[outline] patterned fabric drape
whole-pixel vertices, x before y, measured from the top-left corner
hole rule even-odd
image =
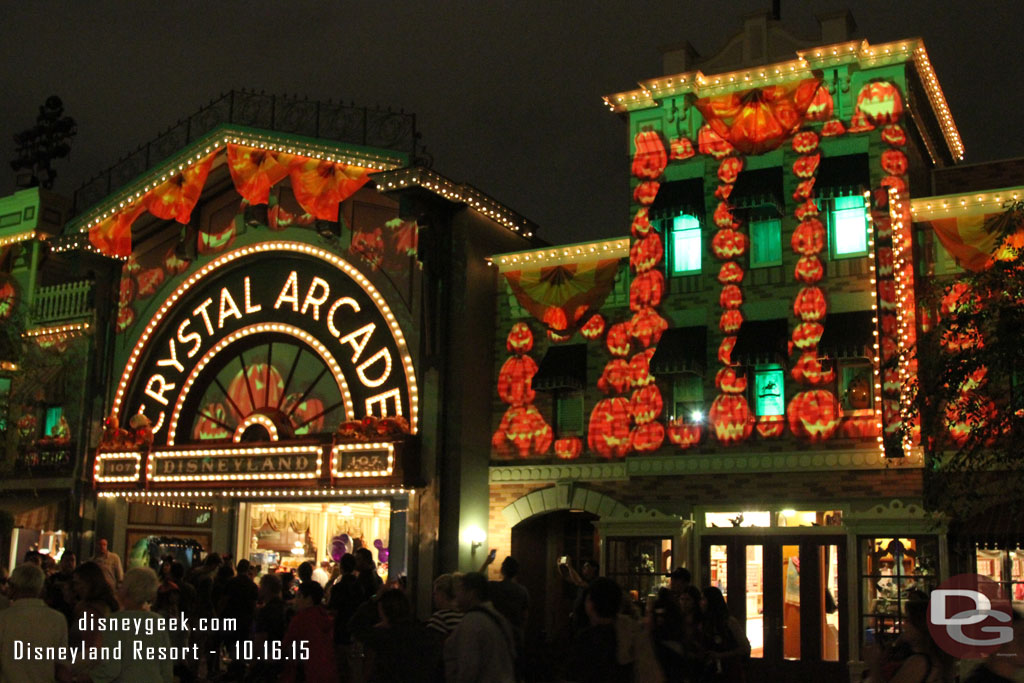
[[[620,259],[601,260],[505,272],[504,275],[518,301],[532,316],[552,330],[562,334],[569,334],[584,322],[582,316],[588,309],[600,307],[613,287]]]
[[[935,234],[946,249],[963,267],[973,271],[983,270],[991,263],[992,253],[1001,239],[998,235],[986,231],[985,224],[987,220],[994,218],[997,214],[978,214],[948,218],[936,219],[925,222],[934,229]]]
[[[294,511],[282,511],[259,509],[251,516],[252,530],[257,531],[267,526],[274,531],[290,530],[301,535],[310,529],[310,518],[309,513]]]

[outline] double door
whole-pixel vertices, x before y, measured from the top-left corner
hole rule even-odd
[[[723,535],[702,537],[702,585],[718,586],[725,595],[730,612],[745,628],[751,647],[750,673],[764,680],[796,680],[798,676],[814,675],[826,680],[843,680],[846,675],[847,650],[845,536],[797,535]]]

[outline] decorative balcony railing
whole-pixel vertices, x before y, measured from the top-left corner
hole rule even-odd
[[[56,322],[77,320],[91,316],[93,309],[93,283],[88,280],[80,281],[38,288],[35,293],[32,315],[32,324],[37,325]]]

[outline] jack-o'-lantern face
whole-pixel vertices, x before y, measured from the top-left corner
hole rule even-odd
[[[807,284],[813,284],[818,282],[824,277],[824,270],[822,262],[817,256],[811,255],[801,256],[798,260],[794,270],[794,278],[799,282]]]
[[[636,424],[643,424],[653,421],[660,415],[663,408],[663,400],[660,391],[653,383],[633,391],[631,398],[631,414]]]
[[[644,237],[651,231],[652,227],[649,218],[649,209],[646,207],[640,207],[634,216],[631,226],[631,233],[633,237],[638,238]]]
[[[668,322],[652,308],[644,308],[637,312],[630,321],[630,332],[633,338],[640,342],[644,348],[657,343],[661,336],[668,326]]]
[[[224,405],[220,403],[212,403],[205,406],[195,424],[193,435],[194,440],[214,441],[230,439],[232,435],[224,425],[230,424],[232,419]]]
[[[722,264],[717,278],[719,283],[723,284],[737,284],[743,281],[744,275],[744,270],[739,264],[733,261],[728,261]]]
[[[664,145],[659,134],[654,131],[640,131],[634,138],[635,152],[632,164],[632,174],[638,178],[654,180],[660,177],[667,164],[667,157]]]
[[[582,443],[581,439],[573,437],[554,440],[554,451],[557,458],[565,460],[577,459],[580,455],[582,451]]]
[[[737,333],[743,321],[743,316],[741,311],[737,309],[727,309],[720,315],[719,328],[724,334],[733,334]]]
[[[710,155],[717,159],[721,159],[730,154],[734,151],[732,145],[713,130],[709,125],[705,124],[698,130],[698,148],[701,154]]]
[[[838,434],[841,438],[858,439],[877,439],[879,434],[878,423],[878,418],[873,415],[868,416],[852,416],[844,418],[840,425]]]
[[[533,337],[532,332],[527,324],[522,322],[517,322],[512,327],[507,337],[506,347],[509,352],[520,354],[529,352],[532,348],[533,344]]]
[[[897,307],[895,283],[890,279],[880,279],[878,282],[878,295],[881,309],[885,310],[894,311]]]
[[[551,306],[545,312],[542,319],[543,323],[548,326],[549,330],[561,333],[568,327],[568,320],[565,312],[561,307]]]
[[[888,367],[884,369],[883,377],[882,390],[887,395],[894,395],[898,396],[902,385],[899,375],[898,369],[894,367]]]
[[[813,177],[817,172],[820,162],[820,154],[809,154],[798,158],[793,165],[793,174],[799,178],[805,179]]]
[[[745,375],[738,374],[734,368],[730,367],[723,367],[716,374],[715,381],[716,387],[722,392],[726,394],[741,394],[745,392],[747,388],[747,379]]]
[[[608,459],[624,457],[630,451],[630,430],[631,426],[630,403],[628,399],[620,397],[602,399],[597,403],[591,413],[588,428],[588,448],[601,457]]]
[[[900,176],[906,173],[908,165],[908,160],[906,156],[902,151],[895,149],[890,149],[882,152],[881,159],[881,164],[884,171],[890,175]]]
[[[744,164],[742,159],[738,157],[730,157],[723,160],[720,164],[718,170],[718,177],[721,182],[727,184],[735,183],[739,173],[742,171]]]
[[[868,132],[875,129],[875,127],[862,112],[855,112],[850,121],[847,131],[854,134]]]
[[[742,395],[722,394],[715,398],[709,411],[708,416],[709,423],[717,440],[724,445],[730,445],[740,443],[748,439],[753,430],[754,420],[746,400]]]
[[[713,220],[716,226],[723,228],[734,228],[738,226],[731,208],[725,201],[720,201],[713,214]]]
[[[614,356],[623,357],[629,354],[630,348],[630,322],[621,322],[613,325],[608,329],[608,333],[606,339],[606,346],[609,352]]]
[[[804,321],[817,321],[823,319],[827,311],[827,306],[824,294],[820,288],[813,286],[809,286],[801,289],[796,296],[793,309],[794,315]]]
[[[787,414],[790,430],[794,435],[814,443],[826,440],[834,434],[841,419],[841,412],[838,402],[835,397],[830,391],[818,389],[799,393],[790,402],[787,408]]]
[[[596,339],[605,331],[605,320],[601,314],[593,314],[583,326],[580,331],[583,336],[588,339]]]
[[[821,135],[824,137],[831,137],[840,136],[846,133],[846,129],[842,122],[837,119],[831,119],[824,124],[821,131]]]
[[[794,252],[806,256],[813,256],[823,251],[825,242],[825,230],[821,221],[816,218],[808,218],[797,225],[791,238],[791,246]]]
[[[727,202],[735,185],[731,184],[720,184],[715,188],[714,195],[716,198],[723,202]]]
[[[738,337],[730,335],[723,338],[718,349],[717,356],[718,361],[723,365],[732,365],[731,355],[736,343]]]
[[[795,214],[798,221],[804,221],[809,218],[813,218],[819,216],[819,209],[816,203],[812,199],[808,199],[798,206],[795,210]]]
[[[899,176],[890,175],[882,178],[880,182],[881,187],[892,188],[898,193],[902,195],[905,195],[907,191],[907,185],[905,180]]]
[[[644,272],[654,268],[662,261],[664,250],[662,240],[658,234],[652,231],[642,238],[636,240],[630,251],[630,264],[636,272]]]
[[[889,277],[893,275],[893,253],[891,248],[887,247],[879,247],[876,252],[877,258],[877,272],[880,277]]]
[[[792,196],[795,201],[803,201],[809,199],[813,196],[813,190],[816,178],[809,178],[798,183]]]
[[[699,423],[688,423],[684,420],[680,418],[669,421],[666,429],[669,441],[684,450],[699,444],[703,433],[703,426]]]
[[[640,453],[652,452],[660,448],[664,441],[665,437],[665,431],[663,426],[659,421],[646,422],[648,423],[639,424],[632,429],[630,435],[630,444],[631,450]]]
[[[737,309],[742,306],[743,300],[742,290],[736,285],[725,285],[722,289],[720,295],[720,306],[724,309]]]
[[[884,142],[894,147],[900,147],[906,145],[906,135],[902,127],[897,124],[885,125],[881,130],[881,137]]]
[[[781,415],[763,415],[758,418],[756,426],[756,430],[761,438],[768,439],[778,438],[783,434],[785,425],[785,417]]]
[[[512,406],[506,412],[498,431],[511,446],[511,448],[518,457],[525,458],[546,453],[550,448],[552,440],[552,430],[534,405]],[[508,451],[507,447],[498,451]],[[493,446],[496,439],[492,439]]]
[[[685,137],[680,137],[670,140],[670,160],[684,160],[695,156],[695,150],[692,141]]]
[[[537,371],[537,366],[534,360],[529,356],[514,356],[507,359],[500,370],[497,385],[499,398],[505,403],[512,405],[523,405],[532,402],[536,396],[531,386],[532,380]]]
[[[647,180],[639,183],[635,188],[633,194],[634,202],[643,206],[648,207],[654,202],[661,184],[659,182]]]
[[[831,384],[836,376],[829,361],[822,362],[817,356],[816,352],[803,352],[791,368],[791,374],[794,380],[800,383],[813,386]]]
[[[796,326],[792,334],[792,339],[795,347],[801,350],[805,350],[815,348],[819,343],[824,330],[823,326],[819,323],[813,322],[803,322]]]
[[[597,383],[598,388],[606,394],[618,394],[623,393],[628,390],[632,383],[633,373],[629,362],[621,358],[616,358],[607,363]]]
[[[245,371],[239,370],[227,387],[227,392],[231,405],[235,406],[239,412],[238,419],[243,419],[258,410],[268,406],[278,406],[284,390],[284,381],[277,369],[272,365],[264,363],[256,363],[246,367]]]
[[[630,286],[630,310],[637,311],[646,307],[657,306],[661,303],[665,288],[665,277],[660,269],[643,272],[634,278]]]
[[[874,125],[897,124],[903,114],[902,96],[894,83],[887,81],[874,81],[864,85],[858,94],[856,107],[858,112],[869,122]]]
[[[819,139],[818,135],[811,131],[803,131],[798,133],[793,137],[792,144],[793,150],[799,154],[811,154],[817,150],[819,143]]]
[[[809,121],[823,121],[829,119],[833,113],[833,99],[826,86],[822,84],[818,86],[805,115],[805,119]]]
[[[654,354],[654,349],[647,349],[634,355],[629,361],[631,381],[631,386],[636,387],[645,386],[654,382],[655,380],[654,376],[650,374],[649,367],[649,363]]]
[[[748,246],[748,238],[744,233],[728,228],[717,231],[712,239],[712,250],[714,255],[720,260],[730,260],[741,256],[746,253]]]
[[[137,298],[142,299],[147,298],[156,293],[164,281],[164,272],[162,268],[158,266],[153,268],[145,269],[140,270],[136,276],[138,285]]]

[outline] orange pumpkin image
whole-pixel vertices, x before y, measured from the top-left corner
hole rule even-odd
[[[907,185],[905,180],[899,176],[890,175],[882,178],[880,182],[880,185],[887,188],[893,188],[898,194],[905,195],[907,191]]]
[[[688,423],[682,418],[676,418],[668,422],[666,430],[669,441],[674,444],[685,450],[700,443],[703,432],[703,425],[699,423]]]
[[[639,208],[634,216],[631,226],[631,232],[632,236],[637,238],[645,236],[651,231],[652,226],[649,220],[649,209],[646,207]]]
[[[820,288],[813,286],[809,286],[801,289],[796,296],[793,309],[794,315],[804,321],[818,321],[826,316],[827,306],[824,294]]]
[[[748,239],[745,233],[730,229],[723,229],[716,232],[712,240],[712,253],[720,260],[730,260],[739,257],[746,253],[748,246]]]
[[[725,184],[730,184],[735,183],[739,173],[743,170],[744,163],[742,159],[738,157],[730,157],[721,161],[717,172],[719,180]]]
[[[801,181],[796,187],[792,196],[795,201],[808,200],[813,194],[813,190],[816,178],[809,178],[809,179]]]
[[[816,174],[819,167],[821,157],[820,154],[812,154],[799,157],[794,163],[792,169],[795,176],[804,179],[811,178]]]
[[[529,356],[512,356],[506,360],[499,373],[497,387],[498,394],[502,401],[510,405],[523,405],[532,402],[536,396],[531,386],[532,380],[538,369],[534,360]]]
[[[810,154],[817,150],[819,143],[819,139],[818,135],[811,131],[803,131],[797,133],[792,140],[792,149],[799,154]]]
[[[743,314],[737,309],[730,309],[725,311],[720,315],[719,328],[724,334],[735,334],[738,330],[743,321]]]
[[[790,430],[794,435],[814,443],[829,439],[835,432],[841,420],[842,415],[838,402],[833,394],[829,391],[820,389],[802,392],[793,397],[787,408],[787,413]]]
[[[818,81],[809,79],[799,84],[775,85],[698,99],[694,104],[715,131],[724,137],[742,154],[759,154],[776,148],[797,129],[814,97]]]
[[[889,277],[893,275],[893,253],[891,248],[887,247],[879,247],[876,252],[877,258],[877,272],[879,277]]]
[[[878,293],[881,310],[896,310],[897,306],[895,283],[892,279],[878,279]]]
[[[652,308],[644,308],[637,312],[630,321],[630,332],[632,337],[641,343],[644,348],[657,343],[663,333],[668,327],[668,322]]]
[[[725,336],[720,344],[717,354],[717,358],[722,365],[732,365],[731,355],[738,338],[737,336]]]
[[[9,280],[4,282],[0,288],[0,320],[5,320],[10,317],[16,307],[17,299],[17,293],[12,281]]]
[[[680,137],[670,140],[670,160],[684,160],[695,156],[695,150],[692,141],[685,137]]]
[[[654,349],[647,349],[636,354],[630,359],[629,363],[631,376],[631,386],[636,387],[646,386],[656,380],[649,372],[649,362],[654,354]]]
[[[902,127],[897,124],[885,125],[881,130],[881,137],[884,142],[894,147],[900,147],[906,145],[906,135]]]
[[[603,399],[597,403],[591,413],[588,428],[588,448],[605,459],[623,457],[630,451],[630,430],[631,426],[630,401],[622,397]]]
[[[854,134],[866,132],[873,130],[875,127],[862,112],[855,112],[850,121],[847,131]]]
[[[823,251],[825,244],[825,230],[821,221],[816,218],[808,218],[797,225],[791,237],[791,247],[794,252],[806,256],[813,256]]]
[[[137,298],[142,299],[154,295],[163,283],[164,279],[164,272],[161,266],[142,270],[137,274],[136,278],[138,285]]]
[[[636,424],[643,424],[653,421],[660,415],[663,408],[663,401],[659,388],[654,384],[649,384],[632,392],[631,399],[631,414]]]
[[[819,343],[824,330],[823,326],[819,323],[815,322],[802,322],[795,327],[792,334],[792,339],[795,346],[802,351],[816,347]]]
[[[743,300],[742,290],[736,285],[725,285],[722,289],[720,295],[720,307],[724,309],[737,309],[742,306]]]
[[[881,165],[886,174],[898,176],[907,173],[908,161],[906,156],[902,151],[894,149],[890,149],[882,152],[881,159]]]
[[[349,251],[350,255],[360,258],[375,271],[381,265],[385,248],[382,229],[378,227],[372,230],[361,230],[353,231]]]
[[[227,387],[227,394],[231,401],[232,408],[239,411],[237,418],[241,420],[260,409],[269,406],[278,406],[284,389],[284,381],[277,369],[272,365],[268,365],[264,363],[257,363],[246,367],[245,372],[239,370]]]
[[[809,104],[804,118],[808,121],[823,121],[829,119],[833,113],[833,99],[826,86],[822,84],[817,87],[810,104]]]
[[[883,376],[882,391],[888,396],[898,396],[902,385],[899,375],[898,369],[894,367],[888,367],[884,369]]]
[[[623,393],[628,390],[632,383],[633,375],[633,371],[629,362],[621,358],[617,358],[609,361],[605,366],[601,376],[598,380],[597,385],[600,390],[606,394],[618,394]]]
[[[744,275],[744,270],[739,264],[733,261],[728,261],[722,264],[717,278],[719,283],[723,284],[738,283],[742,282]]]
[[[640,131],[634,138],[635,152],[632,163],[632,173],[635,177],[655,180],[661,175],[667,164],[667,157],[664,145],[659,134],[654,131]]]
[[[656,269],[644,272],[636,276],[630,285],[630,309],[636,311],[648,306],[657,306],[661,303],[665,289],[665,278],[662,270]]]
[[[846,129],[842,122],[837,119],[831,119],[824,124],[821,131],[821,135],[824,137],[831,137],[840,136],[846,133]]]
[[[872,216],[872,224],[877,238],[886,239],[892,237],[892,222],[887,212],[883,213],[879,212],[875,212]]]
[[[286,397],[282,403],[281,410],[288,416],[294,430],[294,434],[298,436],[320,432],[324,425],[324,403],[317,397],[308,397],[299,402],[302,397],[300,392]]]
[[[509,352],[520,354],[529,352],[533,346],[533,335],[531,330],[527,324],[523,322],[518,322],[513,324],[507,337],[506,347]]]
[[[758,418],[756,425],[756,429],[760,437],[766,439],[778,438],[783,434],[785,426],[785,417],[781,415],[763,415]]]
[[[663,426],[659,421],[646,422],[648,423],[639,424],[632,429],[630,435],[630,446],[633,451],[638,452],[652,452],[658,449],[664,443],[665,435],[665,431]]]
[[[857,97],[856,110],[874,126],[898,123],[903,113],[902,96],[894,83],[887,81],[874,81],[863,85]]]
[[[122,333],[135,322],[135,312],[133,307],[129,304],[119,304],[116,324],[117,328],[117,333]]]
[[[655,181],[647,180],[639,183],[635,188],[633,194],[634,202],[643,206],[649,206],[654,202],[661,184]]]
[[[210,230],[200,230],[198,236],[198,243],[197,247],[200,254],[208,254],[223,251],[232,245],[236,236],[236,224],[233,218],[219,228],[212,226]]]
[[[747,388],[747,379],[745,375],[738,374],[734,368],[730,367],[725,367],[718,370],[715,377],[715,384],[718,389],[724,393],[729,394],[741,394],[745,392]]]
[[[720,201],[713,214],[713,220],[716,226],[723,228],[734,228],[738,226],[731,208],[725,201]]]
[[[582,442],[580,438],[573,437],[554,440],[554,451],[556,456],[560,459],[569,460],[578,458],[582,451]]]
[[[554,338],[551,333],[554,332],[556,336],[562,336],[568,325],[568,319],[565,311],[561,307],[552,306],[547,308],[542,318],[542,322],[547,326],[549,338]]]
[[[887,313],[880,316],[882,334],[887,336],[894,337],[897,335],[897,317],[893,314]]]
[[[541,455],[547,452],[552,443],[552,429],[533,405],[511,406],[505,413],[498,430],[492,440],[492,444],[503,456],[513,452],[521,458],[526,458],[532,455]]]
[[[952,314],[969,314],[975,312],[980,304],[980,299],[977,295],[973,293],[969,285],[962,282],[957,282],[947,287],[940,301],[940,311],[943,316],[948,316]]]
[[[630,348],[630,322],[621,322],[613,325],[608,329],[608,333],[606,339],[606,346],[609,352],[614,356],[624,357],[629,354]]]
[[[188,268],[190,261],[186,259],[179,258],[176,253],[176,248],[173,244],[167,251],[163,259],[163,267],[168,277],[180,274]]]
[[[868,416],[852,416],[844,418],[840,425],[839,429],[838,436],[842,438],[859,439],[875,439],[879,436],[878,421],[878,417],[873,415]]]
[[[601,314],[593,314],[587,321],[580,330],[581,335],[588,339],[595,339],[601,336],[605,329],[605,320]]]
[[[795,215],[798,221],[803,221],[809,218],[817,217],[819,214],[819,208],[813,199],[808,199],[795,208]]]
[[[652,231],[644,237],[636,240],[630,251],[630,264],[636,272],[642,272],[653,269],[662,261],[664,254],[664,249],[662,241],[659,235]]]
[[[698,148],[701,154],[709,155],[717,159],[720,159],[731,154],[734,150],[731,144],[714,131],[709,125],[705,124],[698,130]]]
[[[724,445],[741,443],[749,438],[753,430],[754,420],[746,400],[742,395],[722,394],[715,398],[709,411],[708,416],[709,423],[717,440]]]
[[[818,282],[824,277],[824,270],[822,262],[817,256],[811,255],[801,256],[798,260],[794,270],[794,277],[798,282],[802,282],[806,284],[813,284]]]
[[[231,438],[232,433],[224,424],[230,424],[232,420],[227,410],[222,403],[212,403],[205,406],[195,424],[192,436],[194,441],[203,441],[226,440]]]
[[[731,195],[734,185],[732,184],[719,184],[714,191],[714,196],[722,202],[726,202]]]

